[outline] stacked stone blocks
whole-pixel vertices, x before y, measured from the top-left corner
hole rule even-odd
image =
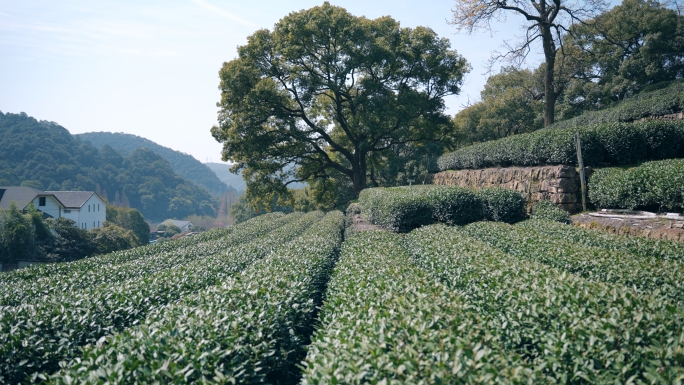
[[[503,187],[519,191],[527,198],[528,210],[539,200],[546,199],[555,203],[570,213],[575,213],[581,211],[581,190],[578,170],[570,166],[557,165],[559,166],[525,167],[493,168],[470,170],[445,171],[435,174],[432,179],[433,184],[466,187],[477,189],[492,187]],[[591,171],[588,167],[585,171],[588,177]]]

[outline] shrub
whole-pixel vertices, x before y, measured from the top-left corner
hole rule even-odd
[[[459,169],[474,169],[490,167],[533,166],[561,164],[572,165],[577,164],[574,132],[579,131],[582,141],[582,149],[585,165],[594,167],[609,165],[618,166],[648,160],[656,160],[684,156],[684,121],[647,121],[638,123],[607,123],[576,128],[552,129],[548,128],[531,133],[512,136],[463,148],[439,157],[438,164],[440,170]]]
[[[366,189],[362,191],[359,198],[359,203],[363,214],[369,222],[396,231],[408,231],[414,228],[437,221],[455,225],[461,225],[482,219],[481,203],[477,196],[472,190],[458,187],[423,185],[411,187],[381,188]]]
[[[480,189],[476,192],[477,196],[480,200],[482,207],[482,211],[485,219],[495,221],[499,221],[509,223],[514,223],[525,219],[526,215],[526,200],[520,192],[514,190],[497,187]]]
[[[519,353],[504,350],[499,336],[493,332],[500,329],[501,321],[478,313],[467,297],[458,295],[414,265],[399,236],[388,232],[360,232],[343,242],[339,261],[330,280],[317,329],[313,336],[303,368],[302,385],[319,384],[507,384],[548,383],[541,370],[534,370]]]
[[[525,365],[536,368],[548,378],[545,382],[538,378],[535,383],[557,384],[676,383],[684,371],[684,361],[681,353],[684,342],[681,333],[684,322],[684,313],[677,303],[661,295],[641,292],[630,287],[585,279],[550,266],[496,250],[475,239],[462,235],[459,228],[436,225],[418,229],[403,238],[416,264],[470,303],[472,307],[491,320],[489,333],[511,353],[516,353],[528,359]],[[507,230],[516,227],[501,224],[483,223],[498,228],[490,233],[491,237],[506,236]],[[571,228],[571,226],[551,223],[559,227]]]
[[[684,110],[684,80],[681,79],[670,83],[667,87],[661,88],[664,84],[660,83],[653,85],[651,93],[647,87],[640,93],[622,102],[615,107],[597,111],[587,112],[574,118],[558,122],[549,127],[554,128],[569,128],[594,124],[610,122],[628,122],[651,116],[655,116],[675,113]]]
[[[531,217],[535,219],[541,219],[568,224],[570,223],[570,218],[568,212],[560,208],[555,204],[548,200],[541,200],[535,204],[532,208],[531,213]]]
[[[293,241],[279,244],[267,257],[248,267],[239,275],[154,311],[138,326],[134,326],[107,340],[106,344],[87,347],[79,359],[50,379],[56,384],[85,383],[270,383],[294,383],[300,373],[296,366],[303,357],[327,280],[331,272],[340,243],[344,220],[342,213],[338,211],[328,214]]]
[[[99,339],[142,321],[153,310],[210,286],[216,285],[233,276],[281,245],[291,240],[319,221],[322,213],[311,213],[304,216],[295,212],[295,220],[259,237],[247,233],[241,243],[229,248],[213,250],[218,253],[201,259],[201,263],[182,263],[137,279],[130,279],[99,285],[95,285],[79,290],[60,290],[34,299],[28,303],[3,307],[0,325],[0,383],[22,383],[30,378],[33,383],[39,373],[49,373],[59,369],[60,362],[68,361],[81,353],[82,347],[89,344],[94,345]],[[65,276],[53,287],[65,289],[73,277]],[[105,276],[108,270],[102,270],[98,273]]]
[[[547,220],[540,220],[532,219],[517,224],[516,227],[524,227],[533,229],[552,238],[557,238],[588,246],[597,247],[610,250],[619,250],[645,258],[659,258],[677,261],[684,261],[684,243],[669,240],[611,234],[602,231],[590,230],[574,226],[568,226],[558,223],[551,222]]]
[[[684,274],[684,266],[680,262],[657,258],[645,258],[619,250],[612,250],[584,245],[568,239],[557,237],[551,237],[547,234],[521,226],[490,222],[478,222],[459,228],[464,234],[480,240],[496,248],[520,258],[545,264],[590,280],[628,286],[644,293],[653,293],[659,296],[667,296],[680,303],[684,300],[684,282],[681,278]]]
[[[589,181],[589,197],[596,206],[602,208],[623,208],[628,209],[641,208],[663,210],[680,211],[684,210],[684,159],[673,159],[660,161],[646,162],[637,167],[629,169],[612,168],[600,169],[593,174]]]

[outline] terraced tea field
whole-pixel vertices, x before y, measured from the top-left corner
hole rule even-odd
[[[214,230],[192,238],[110,254],[70,263],[38,266],[0,275],[0,383],[242,383],[303,384],[418,383],[588,384],[647,383],[677,384],[684,382],[684,248],[680,243],[614,236],[547,221],[529,220],[514,225],[482,221],[462,226],[430,225],[405,234],[376,231],[359,232],[344,239],[346,220],[343,213],[267,214],[227,229]]]

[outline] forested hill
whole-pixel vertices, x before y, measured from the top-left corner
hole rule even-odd
[[[227,185],[220,180],[209,168],[192,156],[160,145],[148,139],[131,134],[121,133],[99,132],[91,132],[89,133],[79,134],[75,135],[79,140],[91,142],[95,147],[100,148],[105,145],[109,145],[122,155],[127,156],[134,151],[141,148],[146,148],[163,157],[170,164],[172,168],[178,175],[203,187],[216,196],[220,196],[227,191]]]
[[[53,122],[39,121],[22,113],[17,114],[0,112],[0,185],[24,185],[47,190],[95,190],[111,202],[130,206],[139,210],[148,219],[183,218],[190,214],[215,215],[216,203],[214,198],[204,189],[178,176],[164,158],[147,149],[135,150],[124,157],[109,146],[104,146],[100,149],[77,139],[63,127]]]

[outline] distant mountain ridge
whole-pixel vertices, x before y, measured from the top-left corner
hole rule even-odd
[[[219,196],[228,191],[228,186],[208,167],[190,155],[160,145],[148,139],[136,135],[124,133],[98,132],[91,132],[73,135],[83,142],[89,142],[97,148],[101,148],[105,145],[108,145],[125,157],[137,149],[146,148],[163,157],[171,166],[176,173],[183,178],[203,187],[215,196]]]
[[[234,174],[229,171],[230,165],[222,163],[214,163],[210,162],[208,163],[204,163],[221,181],[227,185],[231,186],[237,190],[242,192],[246,189],[246,185],[241,175]]]
[[[229,164],[208,162],[203,164],[211,169],[217,176],[221,181],[234,188],[239,192],[244,193],[246,188],[246,184],[244,180],[241,175],[237,175],[230,172],[229,169],[231,167]],[[305,183],[298,182],[296,183],[291,183],[288,187],[292,189],[300,189],[305,187],[308,185]]]

